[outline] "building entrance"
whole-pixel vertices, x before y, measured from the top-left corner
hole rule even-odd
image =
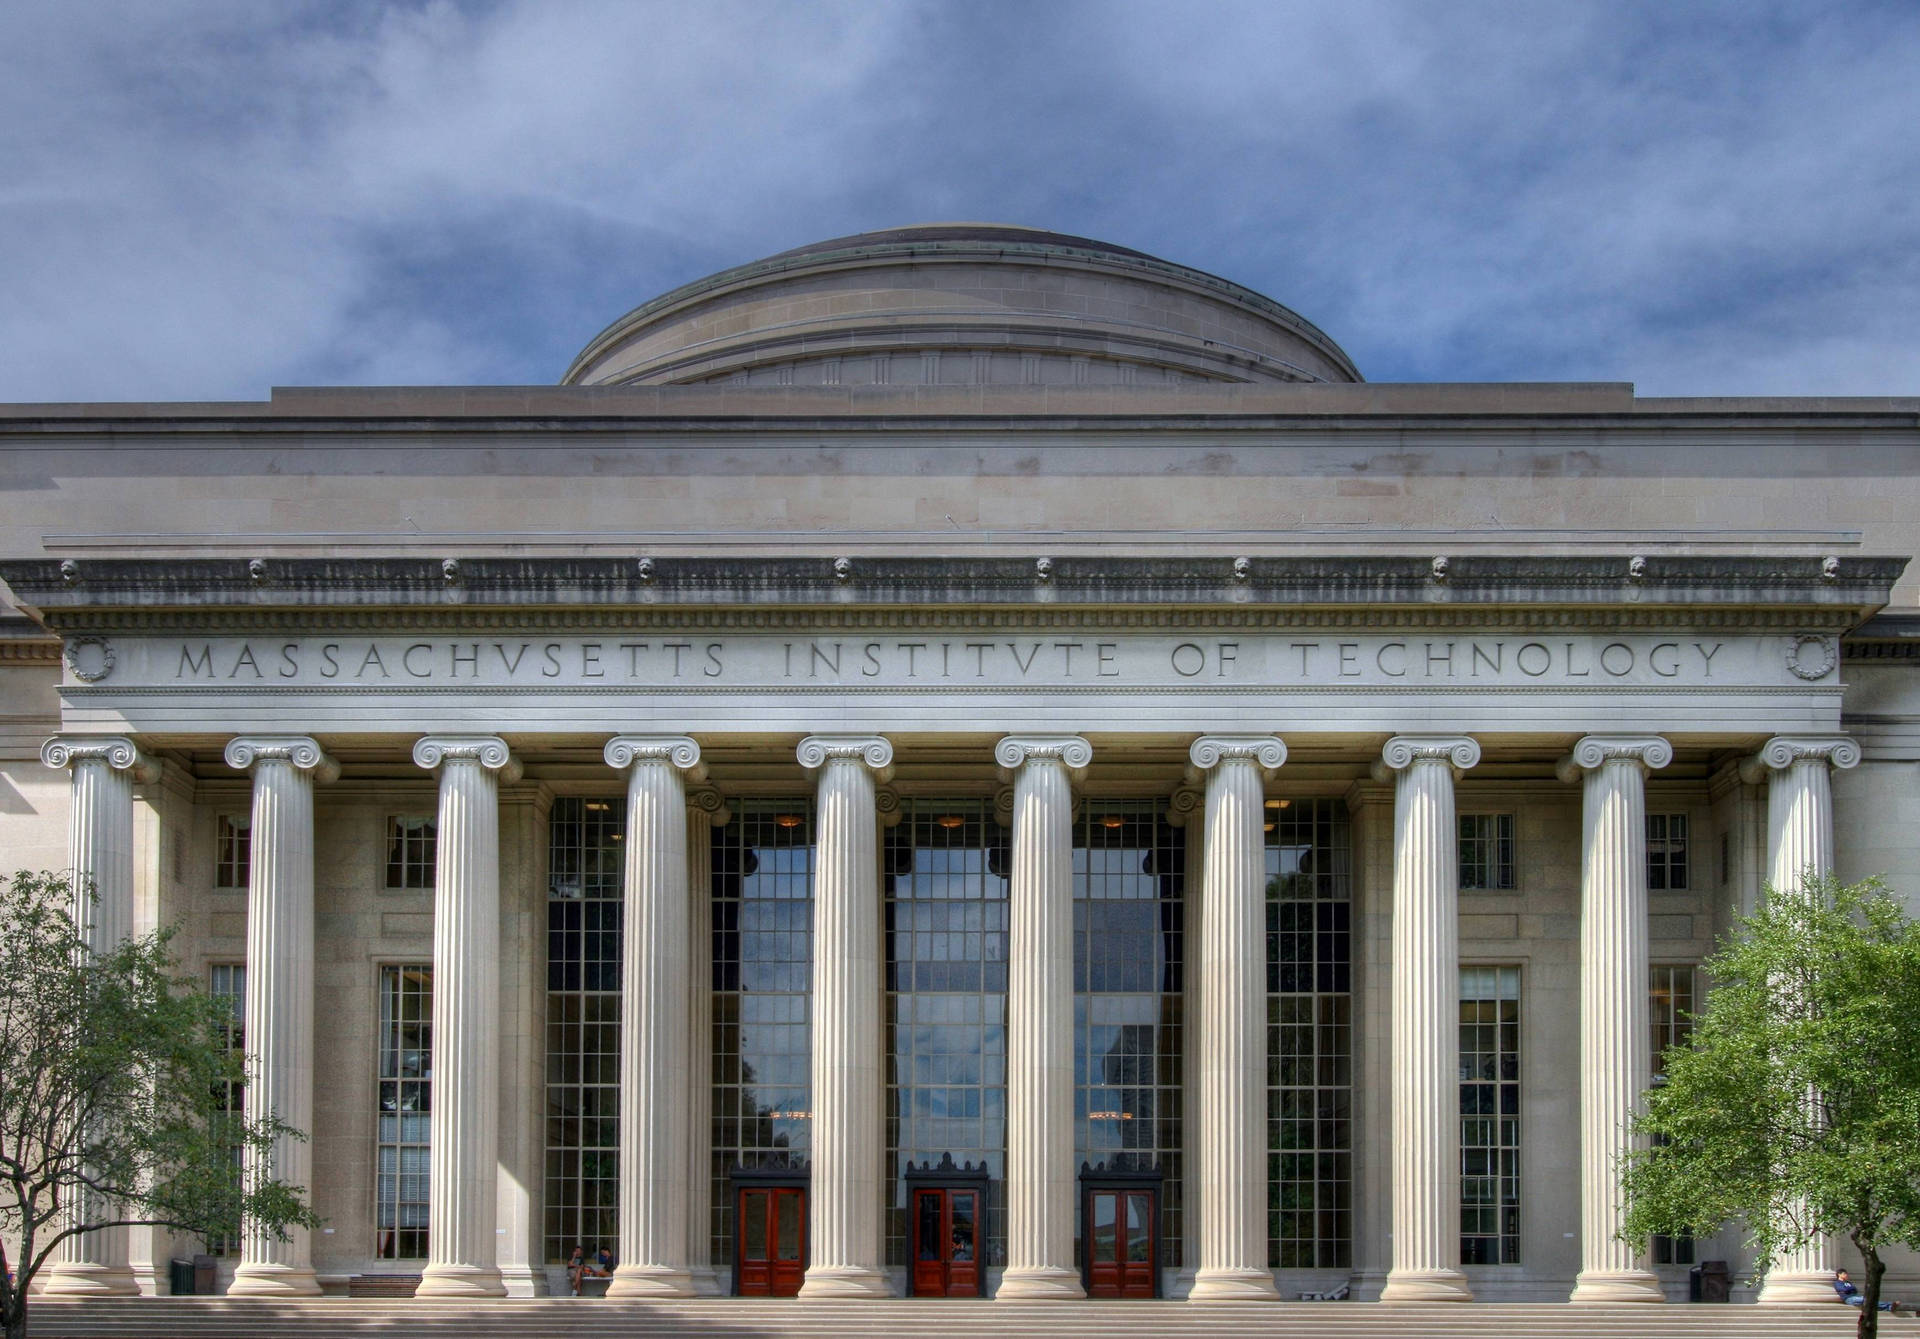
[[[782,1297],[798,1295],[803,1279],[806,1251],[807,1193],[804,1187],[790,1186],[740,1187],[736,1193],[735,1291],[740,1295]]]
[[[978,1297],[982,1295],[979,1250],[984,1223],[982,1196],[976,1189],[924,1188],[913,1191],[913,1254],[912,1295],[926,1297]]]
[[[1096,1179],[1083,1172],[1082,1193],[1083,1279],[1089,1298],[1151,1299],[1158,1296],[1160,1177],[1152,1172],[1121,1174]]]

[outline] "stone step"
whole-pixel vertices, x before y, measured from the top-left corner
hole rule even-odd
[[[1181,1302],[1089,1302],[1033,1304],[902,1299],[860,1303],[740,1299],[652,1302],[560,1298],[471,1304],[441,1300],[329,1299],[295,1302],[211,1298],[41,1299],[32,1304],[32,1333],[62,1339],[249,1339],[269,1332],[277,1339],[348,1339],[395,1332],[463,1339],[767,1339],[770,1335],[838,1339],[937,1333],[941,1339],[1217,1339],[1697,1339],[1796,1339],[1853,1334],[1858,1314],[1840,1305],[1808,1307],[1686,1306],[1589,1308],[1550,1304],[1386,1305],[1350,1303],[1192,1304]],[[1883,1334],[1920,1336],[1920,1320],[1884,1317]]]

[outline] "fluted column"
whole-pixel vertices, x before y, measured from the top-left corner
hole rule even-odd
[[[718,791],[701,788],[688,796],[687,831],[689,934],[689,977],[687,998],[689,1057],[686,1086],[688,1106],[688,1169],[686,1223],[688,1238],[688,1266],[695,1292],[706,1297],[724,1292],[711,1258],[712,1169],[711,1165],[712,1049],[712,868],[711,829],[728,823],[731,815]]]
[[[313,1134],[314,928],[314,782],[336,778],[339,768],[310,737],[236,737],[224,749],[227,766],[251,771],[253,784],[247,924],[247,964],[244,1015],[250,1069],[244,1095],[244,1113],[250,1122],[271,1114],[309,1138]],[[227,1295],[273,1297],[318,1295],[320,1291],[311,1262],[310,1233],[290,1227],[286,1241],[251,1220],[242,1228],[242,1255]],[[311,1187],[311,1145],[307,1137],[277,1139],[264,1156],[249,1147],[244,1168],[249,1187],[270,1176],[302,1188]]]
[[[1265,841],[1264,836],[1264,781],[1286,760],[1284,744],[1272,736],[1202,737],[1190,747],[1191,768],[1206,776],[1204,898],[1199,956],[1203,1049],[1190,1054],[1187,1067],[1190,1083],[1197,1070],[1200,1091],[1197,1178],[1202,1188],[1199,1228],[1199,1265],[1191,1295],[1193,1300],[1270,1300],[1278,1296],[1267,1262]]]
[[[682,736],[618,736],[604,746],[607,765],[629,772],[625,857],[619,1117],[619,1257],[608,1296],[691,1296],[694,1290],[687,1260],[689,1038],[684,1011],[689,991],[688,877],[686,778],[703,779],[697,742]]]
[[[1833,768],[1852,768],[1861,760],[1858,745],[1848,737],[1779,737],[1770,740],[1743,768],[1743,780],[1768,780],[1768,884],[1774,897],[1806,896],[1808,878],[1828,875],[1834,866],[1834,825],[1830,773]],[[1822,1236],[1772,1262],[1757,1300],[1764,1304],[1831,1303],[1836,1263],[1832,1239]]]
[[[133,846],[133,782],[152,780],[157,771],[127,737],[67,735],[48,739],[40,752],[45,765],[70,771],[69,868],[73,894],[72,917],[94,954],[108,953],[132,933],[134,883]],[[56,1248],[53,1266],[44,1278],[43,1293],[55,1296],[138,1295],[139,1289],[130,1265],[128,1229],[119,1226],[68,1238]],[[110,1204],[89,1192],[80,1193],[77,1221],[99,1221],[112,1216]]]
[[[1001,1301],[1084,1297],[1074,1253],[1074,1009],[1072,784],[1091,761],[1092,747],[1078,736],[1008,737],[996,744],[996,761],[1014,777],[1009,951],[1006,1192],[1008,1204],[1008,1261],[996,1298]]]
[[[1660,1280],[1647,1268],[1644,1243],[1621,1241],[1617,1170],[1632,1146],[1630,1124],[1637,1101],[1650,1083],[1647,866],[1645,778],[1649,769],[1664,767],[1672,760],[1672,746],[1661,737],[1589,736],[1580,740],[1558,770],[1563,781],[1583,780],[1583,856],[1581,938],[1581,1267],[1570,1300],[1577,1303],[1663,1302]]]
[[[1383,769],[1395,777],[1395,820],[1391,1045],[1392,1153],[1392,1264],[1380,1300],[1387,1302],[1466,1301],[1473,1295],[1460,1268],[1459,1225],[1460,1167],[1458,1087],[1458,863],[1454,787],[1455,774],[1479,761],[1479,744],[1467,737],[1403,736],[1390,739],[1383,749]]]
[[[521,770],[502,739],[488,736],[430,736],[417,741],[413,754],[416,765],[438,771],[433,1010],[434,1083],[431,1123],[428,1260],[416,1296],[504,1297],[496,1240],[499,1101],[497,1037],[499,1030],[499,781],[517,779]]]
[[[881,1219],[883,1144],[883,1035],[881,1021],[881,931],[876,784],[891,774],[892,744],[876,736],[811,736],[797,747],[800,764],[817,775],[815,910],[812,977],[810,1259],[801,1289],[801,1297],[877,1297],[890,1292],[883,1266]]]

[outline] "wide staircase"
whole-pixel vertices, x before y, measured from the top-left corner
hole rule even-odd
[[[327,1339],[389,1334],[511,1339],[761,1339],[772,1335],[854,1339],[928,1335],[943,1339],[1183,1339],[1782,1339],[1851,1335],[1858,1315],[1844,1306],[1782,1307],[1711,1305],[1600,1308],[1546,1304],[1385,1306],[1359,1303],[1193,1304],[1182,1302],[1081,1302],[1042,1304],[908,1300],[850,1302],[732,1299],[668,1302],[559,1298],[469,1304],[428,1300],[327,1299],[297,1302],[187,1298],[34,1300],[30,1320],[35,1339]],[[1920,1338],[1920,1319],[1882,1317],[1882,1334]]]

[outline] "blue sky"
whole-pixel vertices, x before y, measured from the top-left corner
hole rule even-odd
[[[1012,222],[1095,236],[1224,275],[1291,305],[1342,343],[1370,380],[1630,380],[1645,394],[1920,394],[1920,3],[1342,3],[808,2],[393,4],[59,2],[0,8],[0,400],[262,398],[273,384],[552,383],[588,337],[625,310],[683,281],[799,244],[865,229],[949,218]]]

